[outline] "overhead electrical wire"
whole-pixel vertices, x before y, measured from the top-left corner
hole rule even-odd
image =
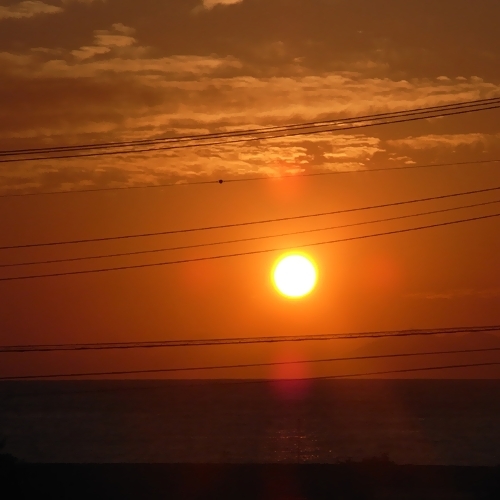
[[[485,325],[483,326],[471,326],[425,329],[394,330],[331,334],[292,335],[272,336],[220,338],[163,340],[157,341],[113,342],[51,344],[9,345],[0,346],[0,353],[56,352],[67,351],[90,351],[136,349],[152,349],[161,348],[240,345],[255,344],[268,344],[292,342],[301,342],[362,339],[410,337],[419,336],[428,336],[458,334],[467,333],[471,334],[500,332],[500,325]]]
[[[500,204],[500,199],[491,201],[436,210],[398,216],[354,223],[319,228],[261,236],[236,239],[172,247],[107,254],[88,256],[33,261],[16,263],[0,264],[0,268],[7,268],[36,265],[86,261],[107,258],[112,258],[150,254],[206,247],[254,241],[306,234],[353,227],[399,220],[443,213],[465,209],[480,207],[495,204]]]
[[[213,379],[205,379],[163,380],[161,384],[149,385],[126,386],[122,385],[105,388],[80,390],[62,391],[44,392],[42,396],[62,396],[67,395],[71,396],[89,394],[153,390],[158,389],[163,390],[167,387],[164,382],[181,382],[184,388],[188,383],[190,386],[214,383],[218,386],[223,385],[228,386],[258,384],[294,383],[304,381],[314,381],[344,379],[373,376],[432,371],[479,367],[500,366],[500,362],[484,362],[482,363],[469,363],[449,365],[443,365],[391,370],[352,373],[327,376],[321,377],[308,377],[289,379],[241,379],[235,380]],[[20,393],[16,386],[16,392],[12,393],[8,390],[1,391],[0,393],[9,399],[13,397],[39,397],[41,393]]]
[[[266,249],[219,255],[203,257],[160,262],[102,268],[96,269],[49,273],[45,274],[5,277],[0,278],[0,282],[14,281],[82,275],[87,274],[94,274],[135,269],[141,269],[198,262],[263,254],[268,253],[274,253],[280,251],[288,251],[294,248],[308,248],[351,241],[361,240],[378,237],[413,232],[433,228],[449,226],[464,223],[495,218],[500,216],[500,213],[481,216],[421,226],[359,236],[297,245],[294,247],[289,246],[285,247]]]
[[[263,136],[256,136],[231,139],[237,132],[232,133],[231,137],[228,132],[228,139],[190,144],[172,144],[165,146],[128,150],[84,152],[80,154],[66,154],[55,156],[38,156],[16,157],[22,153],[16,152],[14,157],[5,157],[0,159],[0,163],[8,163],[32,161],[39,161],[96,157],[115,155],[122,155],[192,148],[242,143],[280,138],[285,138],[314,135],[341,131],[366,128],[385,125],[405,123],[434,118],[440,118],[496,109],[500,108],[500,98],[497,98],[493,103],[474,108],[470,107],[471,103],[457,104],[455,108],[451,108],[441,112],[431,111],[424,115],[422,111],[408,111],[405,115],[401,114],[405,118],[400,118],[377,122],[373,119],[361,121],[361,124],[344,126],[333,128],[324,128],[309,130],[303,130],[283,131]]]
[[[500,366],[500,361],[494,361],[492,362],[485,362],[469,363],[445,365],[439,365],[422,367],[372,371],[347,374],[328,375],[324,376],[315,376],[284,379],[261,379],[247,380],[243,379],[237,380],[223,380],[222,383],[231,384],[246,384],[288,382],[315,381],[353,378],[384,375],[410,373],[464,368],[494,366]]]
[[[458,102],[448,104],[383,113],[318,121],[305,122],[294,124],[278,126],[273,126],[212,133],[165,137],[153,139],[145,139],[99,143],[62,146],[52,146],[36,148],[29,148],[0,151],[0,157],[19,155],[75,151],[89,149],[103,149],[122,147],[132,147],[138,145],[148,145],[169,142],[177,142],[229,137],[258,134],[264,134],[272,132],[314,127],[321,127],[330,125],[369,121],[376,119],[387,119],[409,114],[425,114],[430,112],[443,111],[450,109],[474,107],[499,103],[500,97],[492,98]]]
[[[469,363],[449,365],[443,365],[423,367],[392,370],[378,371],[341,375],[336,375],[324,377],[326,379],[347,378],[352,377],[359,377],[379,375],[398,374],[416,372],[428,371],[443,370],[463,368],[477,367],[496,366],[500,365],[500,362],[485,362],[481,363]],[[321,377],[313,377],[309,378],[319,380]]]
[[[233,228],[304,219],[363,211],[377,209],[386,208],[429,201],[433,201],[496,191],[500,191],[500,186],[494,187],[435,196],[368,206],[345,209],[302,215],[236,223],[164,231],[95,238],[38,243],[0,246],[0,250],[8,250],[26,248],[44,247],[109,241],[167,235]]]
[[[93,157],[124,155],[144,153],[159,151],[186,149],[217,146],[232,144],[238,144],[257,141],[266,141],[272,139],[314,135],[348,130],[369,128],[379,126],[406,123],[434,118],[440,118],[476,112],[496,109],[500,108],[500,103],[497,105],[479,109],[469,109],[458,111],[409,118],[350,126],[340,127],[333,129],[281,133],[263,137],[257,137],[227,140],[203,143],[185,144],[121,151],[105,151],[77,154],[79,155],[65,155],[44,157],[14,158],[0,159],[0,163],[10,163],[68,159],[88,158]]]
[[[235,379],[231,380],[223,379],[193,379],[175,380],[175,382],[182,382],[184,387],[186,384],[193,385],[209,384],[214,382],[218,385],[232,386],[262,384],[291,383],[295,383],[305,381],[315,381],[356,378],[363,377],[370,377],[382,375],[393,375],[407,373],[411,373],[480,367],[500,366],[500,361],[495,362],[462,363],[462,364],[442,365],[378,371],[372,371],[353,373],[322,376],[315,376],[284,379],[285,378],[245,379]],[[50,393],[44,392],[43,396],[65,395],[90,394],[102,393],[121,392],[152,390],[158,389],[163,390],[166,388],[165,382],[172,382],[172,380],[164,380],[161,385],[153,385],[125,386],[121,385],[107,388],[97,389],[78,390],[51,392]],[[21,397],[40,396],[40,392],[34,393],[10,393],[6,391],[6,397]]]
[[[463,354],[491,352],[496,352],[500,351],[500,347],[492,347],[488,348],[466,349],[439,351],[430,351],[407,353],[356,356],[315,359],[293,361],[253,363],[226,365],[153,369],[108,371],[79,373],[66,373],[18,376],[1,376],[0,381],[44,379],[65,378],[75,378],[101,376],[110,376],[164,373],[180,373],[202,371],[210,371],[230,369],[238,369],[282,366],[325,363],[349,361],[401,358],[440,355]]]
[[[287,174],[275,176],[258,176],[252,177],[244,176],[240,178],[209,180],[203,180],[187,182],[177,182],[130,186],[112,187],[61,190],[57,191],[19,192],[12,192],[0,194],[0,198],[11,198],[55,195],[85,193],[95,193],[111,191],[126,191],[148,189],[158,189],[172,187],[191,186],[210,185],[248,182],[269,181],[284,179],[301,178],[311,178],[338,175],[401,171],[415,170],[455,166],[478,165],[483,165],[495,163],[500,163],[500,159],[492,159],[490,160],[480,160],[457,162],[428,164],[406,165],[398,167],[388,167],[353,170],[347,170],[291,174]]]
[[[195,141],[219,138],[235,137],[266,134],[271,132],[284,131],[341,124],[396,118],[403,116],[433,113],[443,111],[453,111],[459,109],[466,109],[498,104],[500,100],[500,96],[493,98],[458,102],[442,105],[375,114],[308,122],[278,126],[272,126],[203,134],[196,134],[137,140],[62,146],[51,146],[39,148],[29,148],[0,151],[0,157],[35,153],[58,152],[64,152],[91,149],[127,147],[132,147],[138,145],[148,145],[169,142]]]

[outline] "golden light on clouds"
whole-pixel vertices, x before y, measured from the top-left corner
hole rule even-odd
[[[282,255],[278,260],[272,272],[272,280],[277,290],[286,297],[295,299],[303,297],[309,294],[314,288],[317,282],[317,269],[311,258],[305,254],[295,253]]]

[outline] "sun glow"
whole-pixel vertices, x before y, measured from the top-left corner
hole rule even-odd
[[[274,267],[272,274],[272,280],[277,290],[283,295],[290,298],[298,298],[303,297],[311,292],[315,286],[317,281],[317,270],[312,260],[307,255],[296,253],[281,256]]]

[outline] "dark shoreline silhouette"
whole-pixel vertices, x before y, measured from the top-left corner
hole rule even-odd
[[[12,492],[8,498],[37,498],[41,496],[48,498],[121,498],[125,499],[152,498],[193,500],[198,499],[373,499],[500,499],[500,467],[424,466],[396,465],[385,459],[375,459],[358,462],[345,462],[333,465],[279,464],[258,465],[150,464],[92,464],[88,465],[52,464],[24,464],[0,465],[0,483],[3,490]]]

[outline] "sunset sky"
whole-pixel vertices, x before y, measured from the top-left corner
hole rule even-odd
[[[87,144],[228,131],[406,110],[500,96],[499,0],[55,0],[34,1],[0,0],[0,150]],[[63,277],[0,282],[0,341],[2,345],[309,334],[500,324],[500,220],[495,218],[452,226],[304,249],[314,260],[319,272],[317,288],[304,299],[291,301],[276,293],[269,276],[280,252],[152,268]],[[500,162],[371,173],[370,169],[500,159],[500,109],[471,114],[342,132],[122,156],[0,164],[0,195],[176,183],[171,187],[84,193],[0,197],[0,246],[113,236],[228,224],[346,209],[500,186]],[[311,358],[345,354],[370,347],[348,341],[291,345],[115,352],[0,355],[0,375],[129,369]],[[400,207],[271,224],[131,240],[0,251],[0,264],[152,249],[291,232],[359,222],[500,199],[500,193],[494,192]],[[304,244],[413,227],[500,212],[500,204],[392,222],[250,242],[84,262],[0,268],[0,278],[186,259],[280,247],[300,248]],[[368,369],[374,365],[308,367],[312,374]],[[205,180],[239,180],[264,176],[258,181],[184,185]],[[336,171],[355,173],[279,179],[275,177]],[[480,372],[485,376],[499,375],[498,366]],[[412,361],[414,365],[437,364],[440,359]],[[412,350],[398,340],[397,351]],[[271,375],[262,369],[250,375]],[[233,371],[219,376],[242,376]]]

